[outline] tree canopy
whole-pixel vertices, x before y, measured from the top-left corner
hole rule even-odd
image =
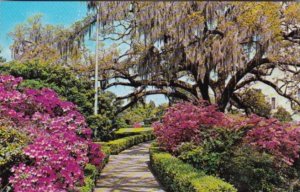
[[[77,23],[74,23],[71,27],[67,28],[57,25],[44,24],[42,18],[43,20],[43,14],[38,14],[28,18],[25,22],[17,25],[14,30],[9,33],[10,37],[13,39],[13,43],[10,47],[12,52],[13,59],[20,61],[37,60],[54,64],[60,64],[74,67],[75,66],[79,67],[78,64],[83,65],[81,66],[88,65],[91,61],[91,56],[88,50],[84,45],[75,39],[72,45],[72,51],[66,51],[64,46],[72,34],[73,28],[76,28]]]
[[[253,113],[258,115],[262,117],[266,117],[267,118],[271,116],[271,111],[272,107],[270,103],[266,100],[266,95],[263,94],[261,90],[255,89],[247,89],[240,92],[239,95],[244,106],[243,107],[245,110],[246,114],[250,114]]]
[[[299,77],[291,75],[298,73],[300,51],[299,46],[300,42],[299,27],[300,19],[299,15],[300,5],[296,3],[270,2],[197,2],[193,1],[185,2],[144,2],[140,1],[104,2],[96,2],[90,1],[87,6],[99,15],[102,40],[109,39],[129,47],[126,51],[113,51],[108,60],[101,61],[102,81],[107,82],[105,88],[118,85],[128,86],[134,88],[132,93],[117,99],[130,99],[129,106],[145,96],[155,94],[163,94],[168,97],[197,102],[201,98],[218,104],[220,110],[224,111],[230,102],[240,108],[242,102],[237,93],[239,89],[252,83],[259,81],[274,88],[278,94],[291,100],[292,106],[299,105],[299,101],[294,96],[294,92],[291,88],[287,89]],[[87,33],[87,28],[95,25],[97,16],[90,16],[73,32],[79,36]],[[285,74],[277,77],[276,81],[270,79],[275,68]],[[285,78],[289,75],[289,80]]]

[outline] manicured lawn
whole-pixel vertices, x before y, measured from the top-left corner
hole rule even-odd
[[[118,134],[123,133],[133,133],[142,132],[153,131],[153,128],[151,127],[147,127],[145,128],[120,128],[118,131],[114,132]]]

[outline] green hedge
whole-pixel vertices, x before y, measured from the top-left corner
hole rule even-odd
[[[98,176],[99,172],[96,166],[95,166],[91,164],[87,164],[84,171],[84,186],[80,187],[79,190],[81,192],[92,192],[95,186],[96,177]]]
[[[153,132],[153,128],[149,127],[145,128],[122,128],[118,130],[114,133],[115,138],[121,138],[135,135],[146,134],[151,134]]]
[[[168,191],[175,192],[238,192],[231,184],[227,183],[220,179],[216,177],[210,176],[205,175],[205,173],[198,170],[188,164],[183,162],[170,154],[165,152],[159,151],[159,149],[151,146],[150,151],[150,164],[152,169],[154,173],[162,184]]]
[[[108,162],[109,160],[110,152],[110,148],[107,146],[101,146],[101,150],[105,153],[105,157],[100,167],[98,168],[95,166],[91,164],[87,164],[84,170],[84,186],[80,187],[79,190],[81,192],[92,192],[95,186],[95,184],[96,180],[100,173],[100,172]]]
[[[114,154],[113,155],[117,154],[126,149],[129,148],[134,145],[144,142],[152,140],[155,138],[153,134],[152,133],[148,133],[146,134],[136,135],[114,140],[107,142],[100,142],[101,146],[110,148],[110,154]]]

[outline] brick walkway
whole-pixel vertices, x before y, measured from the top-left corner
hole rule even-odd
[[[149,163],[149,151],[150,142],[146,143],[142,143],[124,151],[117,155],[111,155],[108,163],[102,171],[101,175],[96,184],[95,192],[158,192],[164,192],[149,169],[148,165]]]

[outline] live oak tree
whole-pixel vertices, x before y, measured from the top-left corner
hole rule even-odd
[[[12,45],[10,47],[12,54],[13,59],[19,61],[24,62],[32,60],[38,60],[42,62],[46,62],[54,64],[61,64],[67,66],[71,66],[74,68],[82,68],[82,66],[89,65],[91,61],[91,56],[88,51],[84,44],[75,41],[71,44],[74,45],[71,51],[67,53],[64,49],[65,43],[72,34],[73,29],[78,25],[75,23],[68,28],[62,26],[56,25],[44,24],[42,20],[43,16],[40,14],[38,14],[28,18],[25,22],[17,25],[9,34],[13,41]]]
[[[240,108],[244,108],[242,100],[237,93],[242,88],[258,81],[272,87],[280,95],[289,99],[293,108],[297,107],[300,103],[295,96],[298,81],[300,50],[300,31],[299,27],[300,21],[300,3],[266,2],[152,2],[133,1],[111,2],[98,2],[90,1],[87,6],[96,14],[85,18],[72,33],[76,34],[69,38],[69,42],[88,33],[91,26],[95,25],[97,14],[99,18],[102,40],[110,39],[124,47],[121,51],[116,50],[107,56],[108,60],[100,60],[101,66],[103,89],[119,85],[132,87],[134,92],[116,99],[130,99],[123,109],[127,108],[147,95],[163,94],[170,98],[197,102],[200,98],[218,104],[220,110],[224,111],[229,103]],[[281,73],[273,79],[275,69]]]

